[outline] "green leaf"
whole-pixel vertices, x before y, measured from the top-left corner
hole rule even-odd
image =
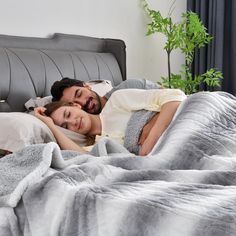
[[[194,59],[194,54],[196,50],[207,45],[212,41],[213,37],[209,35],[206,28],[196,13],[189,11],[183,13],[181,17],[181,21],[175,23],[170,16],[174,9],[174,0],[171,6],[167,17],[163,17],[160,12],[150,8],[146,0],[141,0],[145,11],[149,17],[150,21],[147,25],[147,31],[146,35],[149,35],[157,33],[161,33],[166,37],[166,41],[163,49],[167,52],[168,58],[169,58],[172,51],[176,49],[180,49],[185,56],[185,64],[181,66],[179,74],[172,74],[171,72],[170,63],[168,63],[168,71],[170,71],[169,77],[161,77],[161,86],[169,88],[178,88],[182,90],[187,94],[190,94],[199,91],[199,87],[201,83],[205,83],[211,87],[220,86],[221,79],[223,79],[222,73],[213,68],[210,69],[201,75],[192,75],[191,69],[190,69]]]

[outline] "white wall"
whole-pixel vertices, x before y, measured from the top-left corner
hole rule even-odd
[[[129,77],[143,77],[155,81],[162,75],[167,75],[167,68],[166,55],[163,49],[164,43],[164,39],[159,35],[145,36],[148,20],[142,8],[140,0],[36,0],[23,0],[19,1],[15,0],[0,0],[1,7],[0,22],[0,34],[16,35],[21,36],[46,37],[51,36],[54,32],[75,34],[99,37],[118,38],[122,39],[126,42],[127,50],[127,71]],[[171,0],[148,0],[151,7],[161,11],[164,15],[167,14],[169,7],[173,1]],[[173,16],[177,21],[180,17],[181,13],[186,10],[186,0],[176,0]],[[184,63],[184,58],[177,52],[172,58],[172,64],[173,70],[177,70],[180,64]]]

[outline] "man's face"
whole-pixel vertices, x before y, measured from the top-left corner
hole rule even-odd
[[[92,114],[96,114],[100,113],[102,108],[101,103],[100,96],[99,98],[98,94],[91,90],[89,86],[85,85],[84,87],[74,86],[64,89],[63,94],[63,95],[60,100],[63,101],[76,103],[80,105],[83,110],[87,112]]]

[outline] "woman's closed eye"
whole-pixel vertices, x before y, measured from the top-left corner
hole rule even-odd
[[[64,118],[63,117],[64,121],[60,126],[66,129],[68,128],[67,122],[71,115],[71,112],[66,109],[65,108],[63,116]]]
[[[63,124],[63,128],[67,129],[68,128],[67,121],[70,117],[71,116],[71,112],[69,110],[66,114],[65,119],[66,117],[66,120]]]

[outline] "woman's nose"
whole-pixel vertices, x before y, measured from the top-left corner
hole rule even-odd
[[[67,124],[71,125],[75,125],[76,121],[75,119],[70,118],[67,120]]]

